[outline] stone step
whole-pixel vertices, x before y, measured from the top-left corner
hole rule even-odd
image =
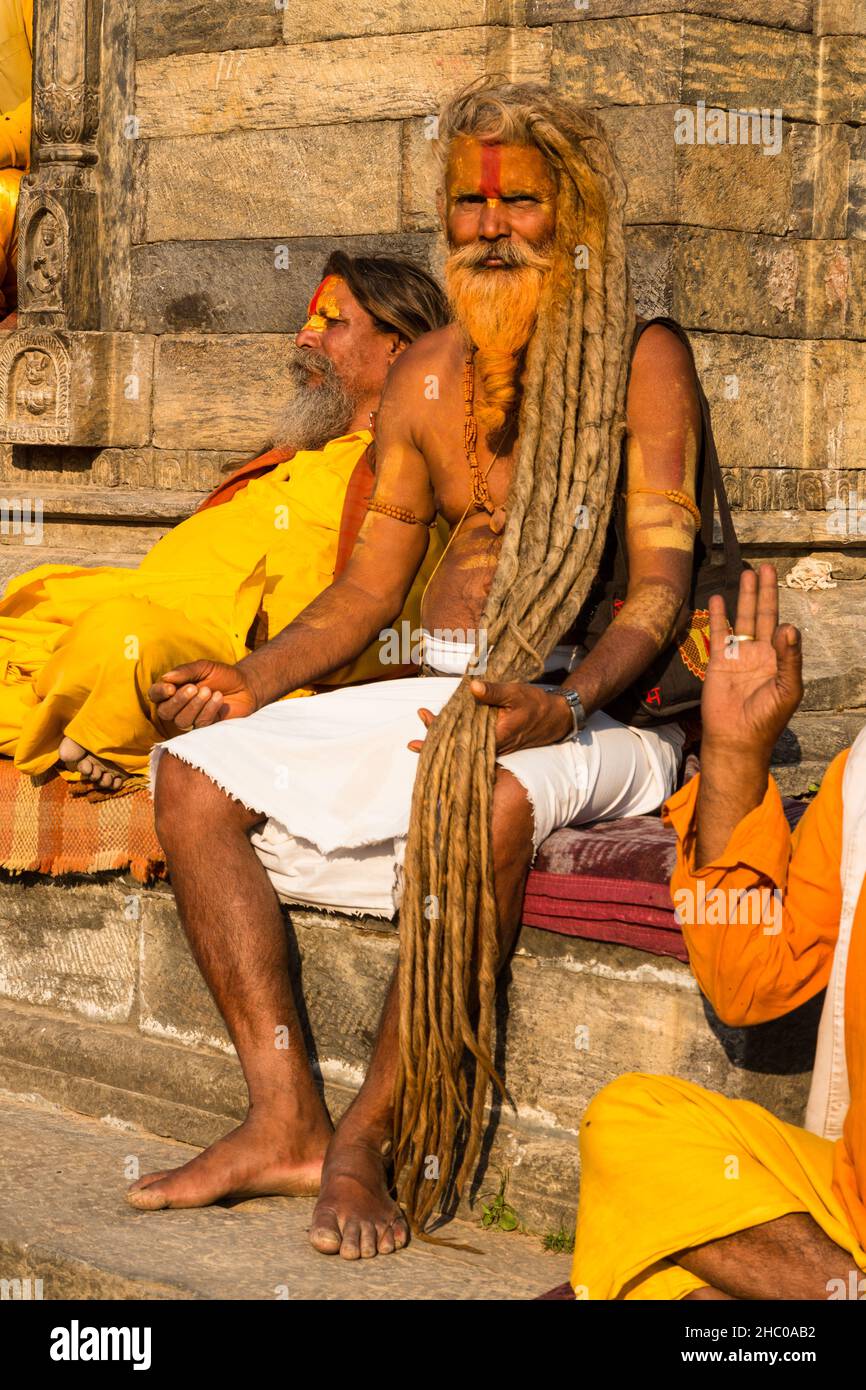
[[[32,514],[32,508],[39,504],[42,517],[67,520],[82,519],[110,520],[119,523],[135,520],[144,521],[177,521],[189,516],[206,496],[207,491],[173,490],[156,488],[78,487],[74,489],[36,483],[27,497],[18,499],[21,505],[28,507],[28,516]]]
[[[467,1300],[531,1299],[568,1279],[570,1256],[546,1252],[536,1238],[517,1232],[482,1229],[479,1223],[451,1222],[447,1238],[471,1245],[479,1253],[432,1247],[416,1240],[395,1256],[355,1262],[321,1256],[309,1246],[307,1235],[313,1208],[313,1199],[267,1198],[191,1211],[135,1212],[125,1201],[124,1190],[135,1175],[185,1163],[195,1150],[163,1140],[131,1125],[99,1123],[61,1109],[1,1098],[0,1103],[0,1280],[22,1280],[22,1291],[49,1300]]]
[[[147,889],[118,874],[100,882],[0,881],[0,1087],[199,1145],[210,1143],[244,1115],[245,1093],[239,1066],[214,1004],[189,953],[167,885]],[[758,1101],[794,1123],[802,1120],[817,1019],[810,1016],[747,1030],[725,1029],[707,1013],[690,970],[677,960],[523,927],[500,999],[498,1060],[509,1101],[496,1104],[485,1165],[462,1210],[507,1179],[509,1198],[526,1228],[542,1235],[573,1223],[578,1187],[577,1132],[584,1109],[596,1091],[623,1071],[638,1070],[679,1075],[726,1093]],[[335,1115],[340,1113],[364,1076],[387,983],[397,957],[397,930],[385,921],[298,910],[287,921],[295,976],[302,982],[301,1015],[311,1059]]]

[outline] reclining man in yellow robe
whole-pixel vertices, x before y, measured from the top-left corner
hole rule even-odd
[[[32,38],[33,0],[0,0],[0,317],[17,304],[17,209],[20,181],[28,168],[31,126]]]
[[[805,1129],[784,1122],[751,1101],[734,1100],[672,1077],[630,1074],[616,1080],[591,1101],[581,1127],[582,1182],[572,1283],[578,1298],[662,1300],[674,1299],[817,1300],[866,1297],[866,736],[866,730],[829,767],[819,793],[791,838],[776,785],[768,773],[771,751],[802,697],[800,635],[793,626],[778,626],[777,578],[773,566],[763,565],[759,576],[743,574],[734,636],[726,639],[723,601],[711,599],[711,655],[702,704],[704,730],[700,774],[666,802],[665,815],[677,834],[679,856],[671,887],[697,981],[723,1022],[739,1027],[781,1017],[827,988]]]
[[[336,251],[325,266],[325,278],[310,303],[308,322],[297,336],[289,369],[294,383],[279,436],[287,446],[248,463],[194,514],[157,542],[136,570],[43,565],[10,582],[0,604],[0,754],[13,757],[18,768],[35,776],[61,760],[69,770],[109,791],[146,768],[150,747],[173,731],[157,723],[146,693],[161,673],[203,652],[220,662],[234,662],[282,629],[328,585],[347,559],[373,489],[371,424],[389,369],[412,340],[448,321],[445,297],[434,280],[410,260],[380,256],[355,259]],[[325,678],[328,686],[408,674],[388,661],[394,645],[376,641],[350,666]],[[420,594],[441,549],[438,531],[432,530],[424,567],[404,607],[402,621],[417,629]]]

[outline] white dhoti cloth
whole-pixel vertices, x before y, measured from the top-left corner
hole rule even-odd
[[[418,755],[406,746],[426,733],[417,713],[422,706],[438,714],[459,684],[459,675],[438,675],[380,682],[272,704],[248,717],[195,730],[155,747],[151,758],[154,779],[159,757],[167,752],[200,770],[237,801],[268,818],[250,838],[279,896],[287,901],[344,912],[393,917],[399,907],[403,861]],[[497,759],[525,788],[534,817],[534,850],[559,826],[652,813],[675,788],[685,734],[677,723],[636,730],[597,711],[576,741],[504,754]]]

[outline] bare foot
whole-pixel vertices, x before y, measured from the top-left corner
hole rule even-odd
[[[369,1258],[378,1254],[388,1254],[404,1247],[410,1238],[408,1225],[399,1207],[389,1194],[386,1159],[379,1144],[360,1135],[342,1138],[338,1130],[329,1146],[322,1175],[321,1187],[310,1230],[310,1242],[320,1253],[340,1256],[345,1259]]]
[[[177,1169],[148,1174],[130,1186],[126,1194],[128,1202],[139,1210],[202,1207],[229,1196],[244,1198],[273,1195],[300,1196],[318,1193],[324,1157],[331,1131],[325,1117],[314,1133],[296,1139],[283,1121],[254,1120],[249,1116],[238,1128]]]
[[[59,758],[69,770],[79,772],[83,780],[88,781],[104,790],[116,790],[129,778],[128,774],[106,760],[97,758],[74,740],[66,736],[61,742],[59,749]]]

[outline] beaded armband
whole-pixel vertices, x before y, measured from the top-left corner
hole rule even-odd
[[[368,505],[368,511],[377,511],[394,519],[408,523],[422,525],[431,530],[436,524],[435,516],[431,522],[427,523],[417,517],[408,509],[401,506],[380,501],[373,499]]]
[[[638,493],[650,493],[667,497],[669,500],[682,507],[690,513],[700,527],[702,520],[701,512],[693,500],[685,493],[676,489],[663,490],[648,488],[635,488],[625,493],[626,497]]]

